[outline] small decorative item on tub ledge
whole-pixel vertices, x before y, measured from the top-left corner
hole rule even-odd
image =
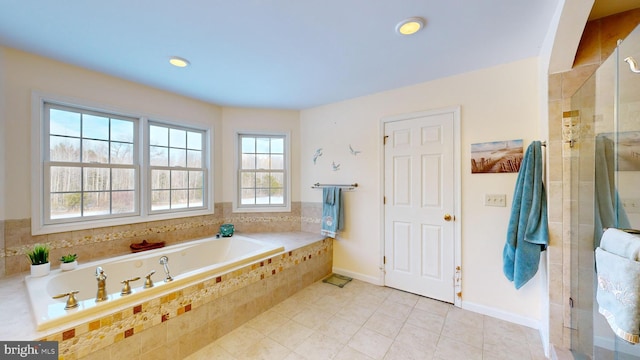
[[[49,254],[49,249],[48,245],[44,244],[35,244],[33,249],[27,252],[27,255],[31,263],[31,276],[35,277],[39,277],[43,276],[48,275],[50,271]]]
[[[222,224],[220,227],[220,233],[222,237],[231,237],[234,233],[234,225],[232,224]]]
[[[64,255],[60,258],[61,263],[59,268],[63,271],[67,271],[72,270],[76,268],[78,264],[77,259],[77,254],[73,254],[69,253],[70,254]]]
[[[154,249],[161,248],[165,246],[165,242],[160,242],[154,243],[148,242],[144,240],[140,243],[135,243],[130,245],[130,247],[133,253],[141,252],[142,251]]]

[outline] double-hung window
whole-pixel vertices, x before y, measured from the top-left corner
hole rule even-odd
[[[151,122],[149,126],[149,154],[151,189],[151,212],[157,212],[170,210],[183,209],[204,208],[204,202],[206,171],[204,157],[205,132],[201,131]]]
[[[143,116],[135,116],[60,102],[36,95],[33,103],[39,107],[38,116],[34,118],[34,158],[34,195],[32,205],[32,231],[36,234],[75,230],[209,214],[213,211],[210,177],[212,132],[210,127],[149,120]]]
[[[238,180],[236,205],[236,211],[288,211],[290,207],[289,193],[288,152],[288,143],[286,134],[260,134],[238,133]]]
[[[44,167],[45,176],[44,197],[45,223],[57,223],[87,219],[137,215],[139,211],[138,193],[137,130],[137,119],[46,103],[44,107],[47,131]]]

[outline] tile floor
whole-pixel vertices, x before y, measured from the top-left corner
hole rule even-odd
[[[272,360],[325,359],[343,359],[347,360],[370,359],[434,360],[499,359],[537,360],[545,358],[540,338],[537,330],[456,308],[448,304],[389,288],[381,287],[354,280],[343,288],[319,282],[313,284],[187,358],[191,360],[264,359]]]

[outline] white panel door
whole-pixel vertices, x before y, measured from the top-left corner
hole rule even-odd
[[[454,111],[422,115],[409,115],[405,118],[384,123],[385,141],[385,216],[385,285],[395,288],[451,303],[455,300],[454,266],[455,262],[454,216],[455,212],[454,131]]]

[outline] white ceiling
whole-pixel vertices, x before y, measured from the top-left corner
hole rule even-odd
[[[48,57],[79,66],[224,106],[303,109],[537,56],[559,0],[279,0],[115,0],[105,1],[83,0],[0,0],[0,44]],[[427,22],[425,29],[414,36],[402,37],[393,32],[399,20],[412,16],[422,16]],[[174,68],[167,63],[172,54],[191,60],[191,66],[185,69]]]

